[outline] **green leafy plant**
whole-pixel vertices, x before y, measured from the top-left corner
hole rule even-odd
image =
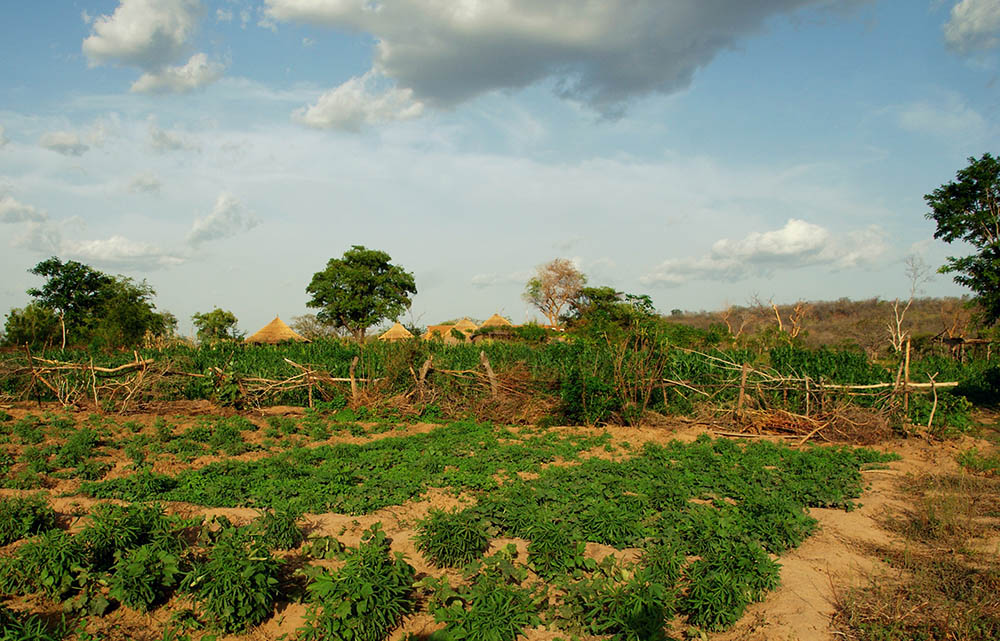
[[[676,588],[674,583],[661,581],[666,577],[651,567],[632,568],[628,571],[612,566],[591,577],[587,577],[569,585],[564,598],[563,612],[583,631],[589,634],[604,636],[609,634],[612,638],[633,641],[652,641],[665,638],[664,627],[675,611]]]
[[[16,594],[26,594],[34,592],[42,592],[55,599],[60,600],[74,589],[77,576],[83,569],[85,555],[83,547],[76,538],[60,530],[48,530],[21,545],[12,559],[5,559],[0,567],[0,591]]]
[[[578,568],[592,570],[596,568],[595,562],[584,557],[584,544],[574,539],[572,533],[563,523],[546,519],[543,514],[542,520],[530,529],[531,540],[528,546],[528,557],[530,566],[539,575],[550,579]]]
[[[167,595],[170,589],[177,585],[181,574],[179,557],[155,546],[147,544],[131,550],[127,555],[121,555],[110,570],[110,595],[129,607],[145,612]]]
[[[389,542],[378,523],[366,531],[358,548],[348,556],[342,568],[335,572],[321,570],[306,587],[310,603],[306,618],[306,625],[298,631],[302,641],[324,641],[330,639],[346,641],[382,641],[398,626],[403,616],[412,611],[414,605],[413,590],[414,569],[398,554],[390,556]]]
[[[304,532],[297,522],[302,516],[301,511],[285,506],[280,508],[264,512],[255,523],[259,542],[269,549],[287,550],[297,547],[304,540]]]
[[[18,613],[0,605],[0,641],[61,641],[66,633],[62,626],[50,627],[43,618],[35,615]]]
[[[264,621],[272,612],[277,593],[279,565],[264,547],[235,528],[229,528],[224,531],[209,552],[207,560],[190,574],[186,586],[197,591],[206,612],[219,627],[226,632],[239,632]]]
[[[31,496],[0,499],[0,547],[32,535],[55,528],[56,524],[56,515],[54,511],[48,504],[44,495],[39,494]]]
[[[427,517],[418,523],[418,532],[415,540],[417,547],[431,562],[440,567],[460,567],[482,556],[489,545],[490,539],[487,522],[475,510],[471,509],[446,511],[440,510],[432,510]]]

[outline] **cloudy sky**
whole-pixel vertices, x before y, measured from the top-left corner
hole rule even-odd
[[[305,288],[314,272],[355,244],[384,250],[417,278],[412,318],[423,325],[462,315],[484,318],[498,311],[520,322],[533,315],[519,296],[534,267],[555,257],[573,258],[594,283],[652,296],[660,311],[710,309],[748,301],[905,296],[904,257],[915,252],[935,267],[963,249],[935,241],[922,196],[953,177],[969,156],[999,150],[1000,0],[94,0],[9,4],[3,9],[0,51],[0,314],[29,302],[24,290],[39,283],[26,269],[50,255],[79,260],[106,271],[146,279],[158,291],[158,306],[175,313],[189,332],[191,314],[218,306],[234,311],[245,330],[307,312]],[[946,276],[936,276],[924,289],[929,296],[963,293]]]

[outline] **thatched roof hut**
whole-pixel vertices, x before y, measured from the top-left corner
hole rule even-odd
[[[478,326],[472,321],[466,317],[465,317],[454,325],[453,328],[467,334],[473,332],[478,329]]]
[[[288,341],[305,342],[311,342],[293,330],[277,316],[273,320],[251,336],[247,337],[244,342],[250,344],[276,344]]]
[[[481,328],[492,327],[513,327],[513,324],[505,318],[498,314],[494,314],[481,325]]]
[[[406,329],[401,323],[395,322],[392,327],[378,337],[379,340],[388,341],[396,341],[409,339],[413,339],[413,334]]]

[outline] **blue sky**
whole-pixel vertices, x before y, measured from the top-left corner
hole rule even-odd
[[[761,0],[735,3],[730,0],[398,0],[108,0],[100,2],[6,3],[0,47],[0,310],[23,306],[37,280],[26,270],[51,254],[150,281],[160,308],[174,312],[189,332],[191,314],[218,306],[232,310],[250,332],[278,314],[287,319],[307,312],[305,286],[326,261],[356,244],[384,250],[417,277],[412,319],[424,325],[459,316],[484,318],[498,311],[520,322],[535,315],[519,297],[535,266],[557,257],[573,258],[594,283],[652,296],[660,311],[710,309],[760,300],[896,297],[909,293],[902,260],[914,253],[934,267],[965,250],[935,241],[922,196],[952,178],[969,156],[998,152],[997,46],[1000,41],[1000,0]],[[963,294],[946,276],[937,275],[922,289],[927,296]]]

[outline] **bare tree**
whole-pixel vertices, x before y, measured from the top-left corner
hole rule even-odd
[[[899,298],[894,300],[892,305],[893,313],[893,318],[887,325],[889,336],[890,344],[895,352],[899,352],[909,336],[909,329],[904,329],[905,315],[912,305],[923,284],[929,281],[931,277],[929,266],[923,258],[915,254],[910,254],[904,260],[905,274],[910,284],[909,296],[904,305]]]
[[[528,281],[523,298],[538,309],[546,318],[551,326],[557,326],[563,309],[578,296],[586,281],[585,275],[568,259],[556,258],[548,263],[538,266],[535,275]]]
[[[341,337],[348,335],[347,331],[319,321],[316,314],[307,314],[299,316],[293,317],[289,327],[305,338],[313,341],[321,339],[329,339]]]

